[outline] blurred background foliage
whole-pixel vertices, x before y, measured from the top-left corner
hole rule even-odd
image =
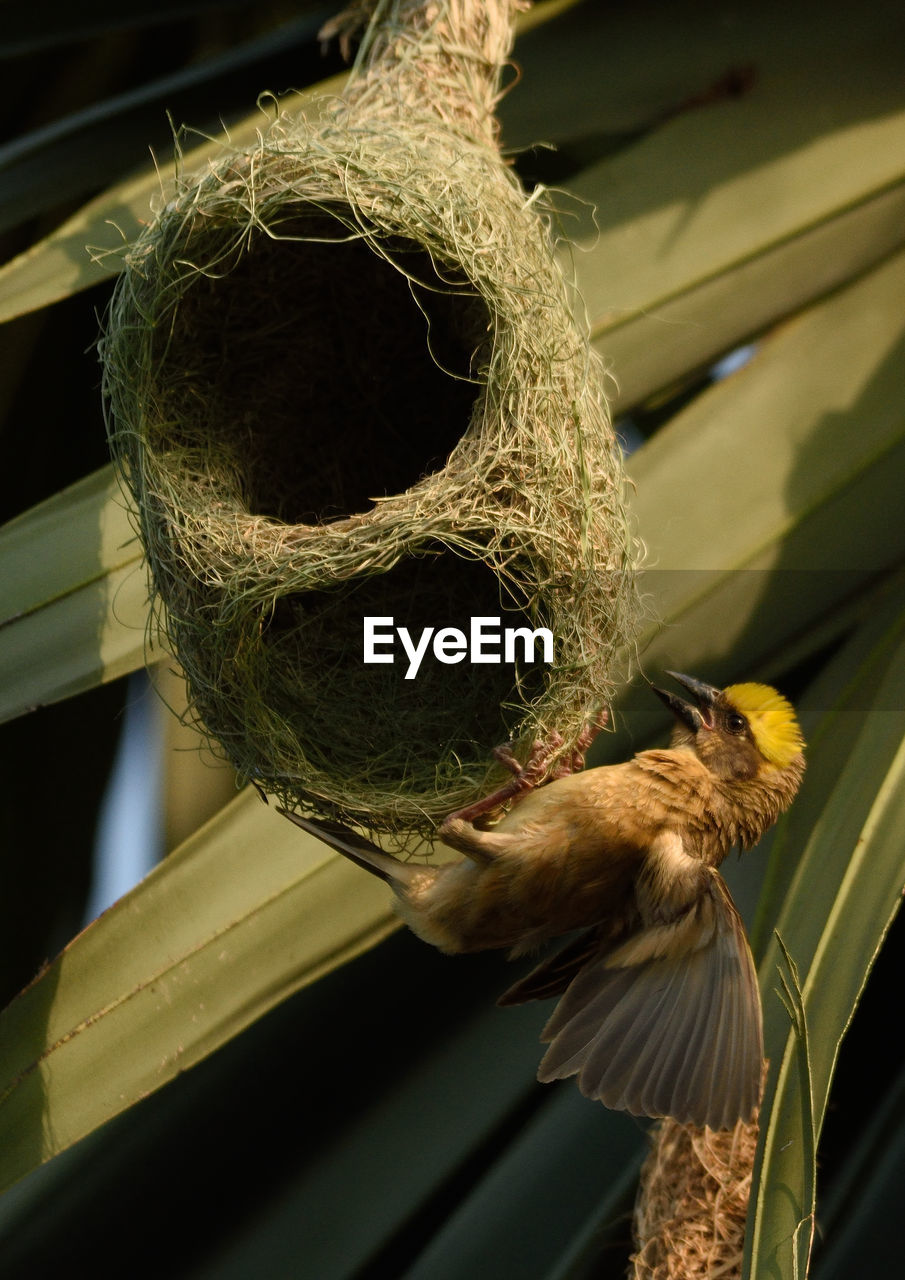
[[[145,637],[143,570],[107,464],[94,343],[117,261],[84,248],[114,249],[135,233],[172,172],[173,128],[187,123],[186,154],[226,126],[234,140],[254,134],[256,96],[342,86],[342,62],[316,39],[331,6],[195,1],[3,5],[0,170],[0,411],[6,462],[0,474],[0,740],[3,749],[0,1073],[0,1247],[4,1276],[39,1277],[66,1267],[99,1275],[214,1277],[516,1277],[561,1280],[624,1275],[631,1248],[630,1214],[646,1126],[585,1102],[571,1084],[543,1089],[534,1082],[542,1008],[493,1009],[510,975],[499,957],[445,958],[395,930],[382,887],[292,831],[163,708],[181,705],[180,679]],[[899,1250],[893,1207],[905,1166],[905,1066],[893,1028],[905,936],[894,915],[903,888],[905,539],[905,369],[905,13],[889,0],[870,6],[542,0],[521,22],[514,56],[521,80],[501,104],[504,143],[525,183],[551,187],[565,264],[579,282],[594,342],[607,361],[647,559],[649,617],[638,643],[643,671],[680,668],[713,680],[766,677],[798,701],[811,746],[808,780],[787,821],[754,853],[727,869],[759,957],[771,1069],[745,1264],[749,1275],[800,1276],[814,1220],[813,1275],[894,1274]],[[164,862],[82,934],[96,866],[98,817],[127,720],[145,705],[146,777]],[[597,763],[649,744],[665,731],[654,699],[628,688]],[[797,971],[798,1030],[776,995],[781,971],[794,989],[783,947]],[[146,656],[160,700],[142,685]]]

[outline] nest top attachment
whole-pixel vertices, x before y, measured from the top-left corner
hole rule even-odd
[[[499,155],[493,111],[516,5],[448,3],[380,5],[348,92],[312,120],[281,117],[249,152],[228,151],[196,180],[186,181],[130,250],[101,340],[111,445],[137,512],[162,627],[187,676],[193,713],[241,774],[293,807],[387,831],[429,831],[444,813],[475,798],[488,781],[490,747],[509,737],[524,744],[556,728],[568,751],[590,713],[612,693],[616,656],[629,637],[634,615],[633,548],[624,506],[621,461],[607,417],[599,367],[573,320],[570,292],[556,263],[547,223]],[[426,628],[468,630],[479,617],[500,619],[500,631],[545,628],[554,634],[553,662],[520,651],[513,662],[423,659],[413,679],[397,635],[395,664],[364,661],[365,619],[390,619],[416,641]]]

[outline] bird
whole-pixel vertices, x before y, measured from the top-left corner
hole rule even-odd
[[[763,1070],[762,1012],[755,968],[743,923],[718,868],[732,847],[752,847],[794,799],[805,771],[804,740],[792,703],[770,685],[740,682],[721,689],[693,677],[668,671],[693,699],[650,685],[676,719],[668,747],[643,750],[621,763],[584,769],[584,752],[607,718],[602,712],[557,770],[547,767],[563,740],[556,735],[534,745],[523,767],[506,746],[495,753],[514,775],[508,784],[473,805],[449,815],[438,827],[439,841],[465,858],[436,864],[401,861],[343,823],[313,819],[282,809],[284,816],[392,886],[402,920],[425,942],[451,954],[500,949],[516,960],[558,940],[560,946],[499,997],[501,1006],[559,997],[540,1038],[547,1046],[537,1074],[542,1083],[574,1076],[582,1093],[616,1110],[717,1130],[752,1120],[760,1104]]]

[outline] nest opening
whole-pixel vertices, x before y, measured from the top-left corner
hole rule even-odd
[[[326,523],[370,509],[375,499],[402,492],[441,467],[470,424],[492,326],[486,305],[458,271],[442,269],[421,246],[399,239],[385,245],[386,258],[362,238],[351,238],[342,218],[303,212],[277,236],[255,233],[224,272],[198,273],[156,341],[157,366],[182,370],[179,380],[158,386],[162,444],[228,456],[240,503],[248,512],[294,524]]]

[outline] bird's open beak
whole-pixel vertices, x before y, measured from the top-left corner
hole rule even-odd
[[[702,727],[713,728],[715,721],[713,711],[716,700],[720,693],[718,689],[690,676],[671,671],[665,673],[680,683],[692,693],[696,701],[696,706],[674,694],[651,685],[653,691],[682,723],[686,725],[693,733],[697,733]]]

